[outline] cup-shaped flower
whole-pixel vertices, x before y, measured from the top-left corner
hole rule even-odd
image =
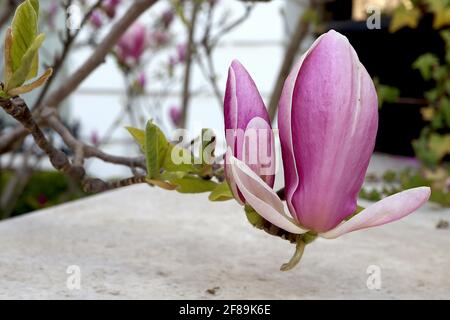
[[[134,64],[138,63],[146,48],[148,43],[148,36],[146,27],[142,24],[136,21],[125,33],[118,42],[117,47],[117,54],[120,62],[126,64],[130,63]]]
[[[268,113],[266,107],[254,82],[245,68],[237,60],[233,61],[229,70],[224,102],[224,116],[225,132],[227,144],[227,152],[225,158],[225,175],[232,191],[236,199],[241,203],[246,203],[235,183],[229,167],[231,157],[238,159],[244,163],[266,184],[272,188],[274,183],[275,173],[275,162],[274,141],[273,132],[271,127]]]
[[[411,213],[426,202],[430,195],[430,189],[426,186],[407,190],[383,199],[349,219],[356,212],[358,194],[361,188],[374,147],[378,123],[378,108],[377,97],[373,82],[346,37],[334,31],[330,31],[317,39],[293,69],[286,81],[279,104],[278,122],[285,176],[285,193],[287,205],[292,217],[285,214],[283,204],[274,191],[266,186],[263,181],[253,174],[246,164],[236,159],[232,159],[232,176],[246,201],[250,205],[262,216],[274,224],[288,231],[295,233],[313,232],[325,238],[334,238],[346,233],[395,221]]]

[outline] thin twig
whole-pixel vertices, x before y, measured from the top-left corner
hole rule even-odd
[[[145,177],[143,176],[134,177],[114,182],[106,182],[100,179],[87,177],[84,167],[73,165],[66,154],[60,150],[56,149],[49,141],[44,134],[34,119],[30,110],[24,100],[19,97],[15,97],[11,99],[6,99],[0,98],[0,105],[5,111],[7,113],[23,125],[26,130],[31,134],[38,147],[47,155],[53,167],[59,171],[67,175],[76,181],[80,181],[85,191],[91,193],[96,193],[137,183],[145,183]]]
[[[98,67],[104,62],[106,57],[120,38],[134,21],[158,0],[136,0],[130,7],[127,12],[123,15],[111,29],[107,36],[100,42],[90,57],[69,77],[42,103],[33,110],[33,114],[38,124],[42,122],[39,112],[46,106],[55,108],[72,93],[76,90],[81,83]],[[17,127],[8,133],[3,135],[0,141],[0,154],[9,151],[16,142],[23,139],[28,133],[23,127]]]
[[[185,72],[183,86],[182,109],[182,115],[180,127],[184,128],[186,125],[186,123],[190,98],[190,87],[192,63],[192,58],[195,51],[195,40],[194,38],[198,12],[201,4],[199,0],[194,0],[193,3],[192,14],[190,22],[188,25],[188,39],[186,56],[185,67]]]

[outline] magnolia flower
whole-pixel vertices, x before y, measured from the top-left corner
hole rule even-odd
[[[179,44],[176,46],[178,62],[184,62],[186,61],[187,53],[187,44]]]
[[[163,46],[167,44],[169,41],[169,35],[166,31],[160,30],[154,30],[150,35],[150,41],[152,45],[152,46],[157,47]]]
[[[325,238],[334,238],[353,231],[385,224],[399,219],[413,212],[425,203],[430,195],[430,187],[421,187],[407,190],[385,198],[353,216],[357,208],[357,199],[374,147],[378,124],[377,97],[373,82],[346,37],[334,31],[330,31],[318,38],[300,60],[286,80],[279,104],[278,124],[279,128],[285,176],[285,186],[286,202],[291,216],[286,214],[282,201],[269,185],[245,163],[236,157],[230,157],[231,169],[231,182],[236,184],[246,202],[264,218],[273,224],[287,231],[295,234],[312,233]],[[243,98],[253,94],[253,90],[246,88],[246,92],[236,96],[235,100],[238,105]],[[253,101],[252,109],[259,105]]]
[[[117,47],[117,53],[119,58],[121,62],[126,63],[138,63],[140,59],[144,52],[147,45],[147,31],[145,26],[140,23],[134,23],[125,33],[118,42]]]
[[[111,19],[115,17],[117,9],[121,2],[121,0],[105,0],[104,3],[103,8],[105,12],[108,16]]]
[[[145,73],[143,72],[141,72],[138,76],[136,81],[140,88],[144,89],[147,84],[147,77]]]
[[[178,126],[180,124],[182,117],[182,112],[179,106],[171,106],[169,110],[169,116],[172,122],[175,126]]]
[[[171,9],[166,9],[168,10],[164,11],[161,17],[161,20],[165,29],[169,28],[169,27],[172,23],[174,19],[175,15],[174,11]]]
[[[234,195],[238,202],[242,204],[246,202],[235,182],[230,165],[230,158],[242,160],[262,182],[272,189],[275,176],[275,157],[273,135],[267,110],[256,86],[252,79],[244,67],[237,61],[233,61],[229,70],[224,103],[224,115],[226,134],[226,138],[228,149],[225,159],[225,173],[227,180]]]
[[[93,26],[98,29],[102,27],[103,23],[103,17],[100,11],[99,10],[95,10],[91,15],[90,17],[90,21]]]

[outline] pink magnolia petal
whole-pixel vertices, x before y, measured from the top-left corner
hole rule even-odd
[[[311,52],[320,42],[324,35],[321,35],[301,57],[290,73],[284,84],[278,107],[278,125],[281,145],[283,156],[284,173],[286,188],[286,201],[291,212],[295,212],[295,211],[292,205],[292,197],[299,184],[299,176],[296,167],[296,161],[294,155],[294,151],[291,125],[292,103],[294,86],[301,68],[305,60]]]
[[[254,117],[248,124],[245,131],[243,146],[241,152],[237,152],[236,158],[241,159],[245,163],[272,188],[275,180],[275,148],[273,131],[269,123],[264,119],[260,117]]]
[[[231,170],[232,162],[231,164],[232,159],[230,158],[234,158],[233,153],[233,152],[229,146],[228,145],[227,150],[225,156],[225,161],[224,170],[226,178],[226,180],[235,199],[240,205],[245,205],[245,200],[242,195],[238,189],[233,173],[232,168]]]
[[[431,193],[430,187],[419,187],[417,188],[409,189],[385,198],[372,205],[368,208],[364,210],[354,217],[347,221],[339,225],[335,228],[327,232],[319,234],[322,238],[333,239],[350,232],[367,228],[381,225],[398,220],[410,214],[427,202]]]
[[[230,157],[231,173],[236,184],[248,204],[265,219],[277,226],[289,232],[297,234],[302,234],[308,231],[298,226],[293,219],[286,215],[284,211],[284,207],[282,202],[276,193],[255,173],[243,162],[234,157]]]
[[[334,228],[355,211],[358,193],[364,180],[365,173],[375,144],[378,120],[378,105],[375,87],[368,73],[359,61],[356,53],[346,38],[335,31],[329,31],[320,38],[313,49],[308,53],[296,75],[296,80],[292,89],[292,81],[285,89],[292,93],[291,104],[280,109],[280,115],[288,120],[288,128],[280,118],[280,138],[283,148],[283,157],[285,165],[286,187],[286,198],[295,219],[302,225],[319,233],[325,232]]]
[[[270,123],[270,121],[267,110],[255,83],[248,72],[240,62],[234,59],[228,72],[228,78],[226,86],[226,90],[224,100],[224,111],[225,129],[240,129],[244,130],[251,119],[255,117],[260,117]]]

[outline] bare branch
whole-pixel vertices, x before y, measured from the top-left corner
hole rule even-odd
[[[80,181],[85,192],[96,193],[132,184],[145,182],[145,176],[140,176],[118,181],[109,183],[99,179],[93,178],[88,178],[83,167],[72,164],[66,154],[60,150],[56,149],[48,140],[34,119],[32,114],[25,101],[18,97],[7,99],[0,98],[0,105],[8,114],[21,123],[24,127],[32,136],[37,145],[48,157],[53,167],[59,171],[66,174],[76,181]]]
[[[185,127],[189,104],[190,96],[190,84],[192,61],[193,54],[195,51],[195,40],[194,38],[197,19],[197,16],[201,5],[200,1],[193,1],[192,16],[189,24],[188,25],[188,38],[186,58],[185,67],[185,72],[183,86],[182,111],[181,127]]]
[[[109,163],[123,165],[132,168],[137,168],[146,169],[145,161],[144,157],[131,158],[111,155],[100,150],[93,146],[87,145],[76,139],[68,129],[63,124],[52,109],[46,108],[44,112],[47,124],[60,135],[66,145],[74,151],[76,156],[76,162],[82,165],[84,158],[97,158]]]
[[[76,71],[65,81],[42,103],[33,110],[33,114],[38,124],[42,121],[39,112],[45,107],[51,107],[55,108],[68,96],[75,91],[82,82],[98,67],[104,62],[107,55],[115,45],[120,38],[134,21],[158,0],[135,0],[126,13],[122,16],[112,28],[108,34],[99,44],[93,53],[77,71]],[[18,127],[7,134],[3,135],[0,144],[0,154],[9,151],[16,142],[22,139],[29,133],[23,127]]]

